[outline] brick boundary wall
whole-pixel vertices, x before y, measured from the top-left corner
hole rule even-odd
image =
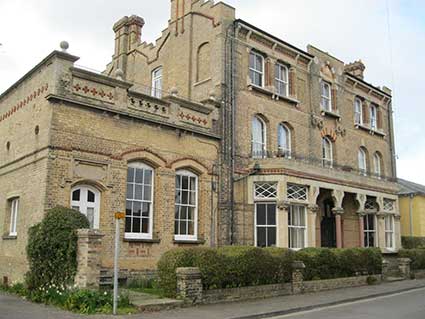
[[[304,281],[302,270],[306,267],[302,262],[296,261],[293,265],[292,281],[290,283],[266,285],[236,288],[207,290],[202,290],[202,283],[201,274],[199,268],[178,268],[176,272],[177,276],[177,297],[190,304],[208,304],[266,298],[279,296],[301,294],[343,288],[363,286],[368,285],[368,275],[364,275],[355,277],[340,278],[324,280],[310,281]],[[377,283],[382,282],[382,275],[373,275]]]

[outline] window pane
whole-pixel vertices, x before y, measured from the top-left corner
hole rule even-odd
[[[127,199],[134,199],[134,193],[133,184],[127,183],[127,193],[126,195]]]
[[[142,200],[143,186],[141,185],[136,184],[135,186],[135,190],[134,199],[141,200]]]
[[[125,222],[125,232],[130,233],[131,231],[131,217],[126,217]]]
[[[95,195],[92,191],[88,190],[87,193],[87,201],[90,203],[94,203],[95,201]]]
[[[267,245],[268,247],[272,246],[276,246],[276,228],[274,227],[269,227],[267,230]]]
[[[188,213],[188,207],[186,206],[182,206],[180,212],[180,219],[187,219]]]
[[[135,233],[140,233],[141,225],[141,219],[139,218],[133,217],[132,222],[132,232]]]
[[[196,178],[194,177],[190,177],[190,189],[191,191],[195,191],[196,189]]]
[[[147,185],[149,186],[144,186],[144,189],[143,200],[147,201],[151,201],[151,187],[153,186]]]
[[[179,227],[179,223],[176,219],[175,224],[175,233],[174,231],[175,235],[179,235],[180,234]]]
[[[135,174],[136,172],[135,177],[135,183],[142,184],[143,182],[143,174],[144,170],[142,169],[136,169]]]
[[[189,188],[189,177],[187,176],[182,176],[182,189],[188,190]]]
[[[75,190],[72,194],[72,200],[75,201],[79,201],[80,199],[80,189]]]
[[[142,228],[141,232],[144,233],[149,233],[149,223],[150,223],[149,219],[145,218],[143,218],[142,221]]]
[[[126,204],[126,216],[131,216],[132,214],[132,201],[128,201],[127,199]]]
[[[88,207],[87,210],[87,218],[89,222],[90,226],[90,228],[93,228],[94,226],[94,208]]]
[[[134,182],[134,173],[135,169],[130,167],[128,167],[127,178],[127,182]]]
[[[190,220],[194,220],[195,210],[195,208],[193,207],[188,207],[187,212],[187,219]]]
[[[180,221],[180,235],[187,235],[187,222],[185,221]]]
[[[271,204],[267,205],[267,225],[276,225],[276,206]]]
[[[147,217],[149,217],[150,213],[150,203],[143,203],[142,206],[142,216]]]
[[[186,205],[189,203],[188,199],[189,201],[189,196],[188,191],[182,191],[182,204],[186,204]]]
[[[193,221],[189,221],[188,224],[187,234],[190,235],[194,235],[194,225]]]
[[[142,203],[140,202],[133,202],[133,208],[132,215],[134,216],[141,217],[141,213]]]
[[[144,184],[148,185],[152,185],[152,170],[147,169],[145,170],[144,171]]]
[[[266,206],[263,204],[257,204],[257,225],[266,225]]]
[[[266,247],[266,228],[264,227],[257,227],[257,246],[260,247]]]

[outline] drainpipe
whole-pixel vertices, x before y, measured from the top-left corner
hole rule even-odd
[[[409,213],[410,231],[410,236],[413,237],[413,202],[414,194],[412,193],[413,194],[409,194]]]

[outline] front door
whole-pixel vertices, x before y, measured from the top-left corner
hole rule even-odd
[[[325,200],[324,203],[324,208],[323,217],[321,223],[321,247],[328,247],[332,248],[336,247],[336,228],[335,217],[332,211],[334,205],[332,200]]]
[[[91,229],[99,229],[99,219],[100,197],[100,193],[94,188],[90,186],[77,186],[72,189],[71,194],[71,207],[76,210],[85,215],[89,221]]]

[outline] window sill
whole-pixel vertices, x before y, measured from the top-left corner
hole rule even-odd
[[[174,244],[187,245],[201,245],[205,244],[205,240],[178,240],[174,239],[173,242]]]
[[[372,129],[369,127],[362,124],[355,124],[355,128],[364,130],[369,132],[369,134],[374,135],[379,135],[384,137],[387,135],[384,132],[377,130]]]
[[[124,242],[143,243],[159,244],[162,241],[159,239],[146,239],[128,238],[124,238],[123,240]]]
[[[300,103],[296,98],[288,96],[284,96],[280,95],[275,92],[273,87],[267,88],[269,87],[262,87],[255,85],[251,83],[252,84],[248,84],[248,90],[252,91],[253,90],[257,91],[264,94],[271,96],[273,100],[283,100],[290,103],[295,104],[297,107]]]
[[[1,237],[3,238],[1,239],[6,240],[17,240],[17,235],[5,235]]]
[[[335,118],[339,120],[341,119],[341,116],[337,113],[331,111],[323,110],[323,107],[321,110],[321,115],[323,116],[327,116]]]

